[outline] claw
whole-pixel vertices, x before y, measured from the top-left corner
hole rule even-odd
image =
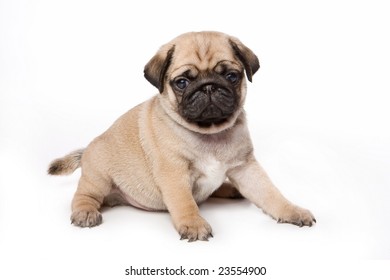
[[[208,241],[208,236],[204,236],[204,238],[203,236],[201,240],[204,241]]]

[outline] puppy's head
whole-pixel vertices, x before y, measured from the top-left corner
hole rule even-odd
[[[252,82],[252,76],[259,68],[259,61],[254,53],[237,39],[219,32],[192,32],[181,35],[162,47],[157,53],[147,64],[144,71],[146,79],[152,84],[159,89],[163,106],[167,113],[177,122],[190,130],[205,134],[210,134],[219,132],[233,126],[241,112],[246,94],[246,88],[245,73],[248,80]]]

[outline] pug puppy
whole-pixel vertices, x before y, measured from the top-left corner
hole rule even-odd
[[[50,163],[48,173],[54,175],[69,174],[81,166],[82,173],[72,204],[71,223],[81,227],[91,227],[99,225],[103,220],[99,209],[104,205],[127,204],[150,211],[169,211],[174,225],[182,239],[194,240],[208,240],[212,235],[212,229],[206,220],[200,215],[198,205],[212,195],[222,197],[245,197],[277,221],[302,226],[312,226],[316,221],[311,212],[289,202],[273,184],[255,158],[243,107],[246,95],[246,78],[251,82],[253,76],[259,68],[259,60],[253,52],[236,38],[219,32],[193,32],[183,34],[162,46],[146,65],[144,70],[145,78],[159,90],[159,94],[132,109],[119,118],[109,129],[90,143],[87,148],[75,151]]]

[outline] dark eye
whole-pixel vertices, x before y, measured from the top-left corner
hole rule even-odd
[[[186,88],[189,84],[189,80],[188,80],[184,78],[180,78],[176,80],[175,79],[175,84],[177,88],[182,90]]]
[[[225,77],[227,80],[233,84],[234,84],[239,80],[239,76],[238,73],[234,72],[230,72],[226,74]]]

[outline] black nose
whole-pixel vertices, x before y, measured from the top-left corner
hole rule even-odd
[[[203,91],[204,92],[208,94],[210,94],[216,91],[216,87],[212,84],[206,84],[208,85],[204,85],[202,89]]]

